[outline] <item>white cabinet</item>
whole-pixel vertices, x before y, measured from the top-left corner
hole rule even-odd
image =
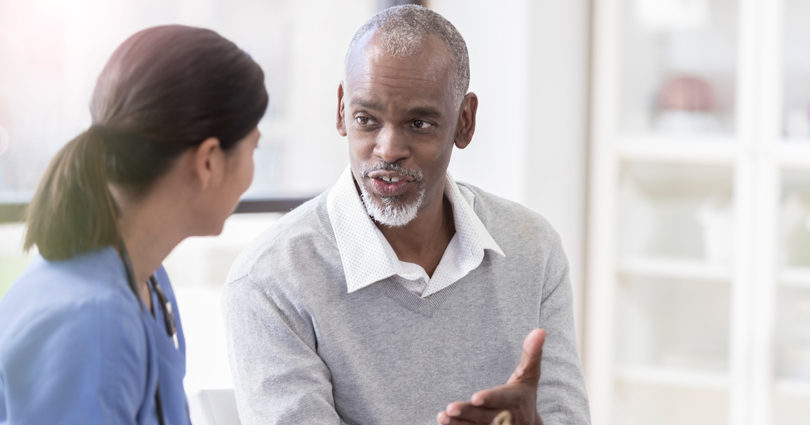
[[[585,363],[594,424],[798,424],[810,421],[810,28],[810,0],[602,0],[594,2],[592,127],[589,199]]]

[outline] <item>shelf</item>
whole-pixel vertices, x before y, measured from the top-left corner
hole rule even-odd
[[[782,285],[800,289],[806,289],[810,290],[810,267],[789,267],[782,271],[780,275],[780,280]]]
[[[620,366],[616,368],[616,379],[628,383],[638,383],[669,387],[674,387],[686,389],[696,389],[724,391],[729,389],[729,378],[725,373],[697,372],[690,370],[672,368],[648,366]]]
[[[810,168],[810,138],[808,139],[783,139],[776,149],[776,158],[780,166],[788,168]]]
[[[648,136],[635,136],[621,137],[618,142],[617,151],[619,157],[626,160],[677,163],[696,163],[729,165],[733,163],[737,155],[738,145],[736,139],[730,136],[708,136],[698,137],[650,135]]]
[[[786,146],[810,146],[810,137],[783,137],[780,141],[781,145]]]
[[[776,382],[776,390],[783,395],[797,397],[806,397],[810,398],[810,381],[797,379],[780,378]]]
[[[621,260],[618,265],[618,272],[625,275],[666,278],[695,281],[730,282],[732,278],[732,271],[729,265],[717,265],[695,260],[668,259],[654,258],[634,258],[636,259]]]
[[[809,33],[801,19],[810,8],[809,0],[728,2],[722,0],[650,2],[608,0],[593,3],[592,109],[589,180],[588,289],[587,324],[596,331],[586,334],[585,370],[588,375],[594,424],[741,424],[784,425],[804,422],[810,405],[810,378],[804,374],[807,357],[805,324],[810,314],[810,254],[805,223],[810,206],[810,136],[799,117],[789,121],[791,109],[807,107],[810,95],[801,67],[786,67],[788,59],[810,65],[801,48]]]

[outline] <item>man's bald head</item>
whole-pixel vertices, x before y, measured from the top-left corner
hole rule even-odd
[[[429,9],[414,5],[406,5],[392,7],[381,11],[364,24],[355,34],[350,44],[345,57],[346,68],[348,72],[352,54],[367,34],[372,33],[386,52],[392,56],[407,57],[413,55],[419,51],[428,36],[432,35],[444,42],[447,47],[454,70],[454,85],[459,99],[463,98],[468,89],[470,76],[469,67],[469,57],[465,41],[456,28],[446,19],[439,14]]]

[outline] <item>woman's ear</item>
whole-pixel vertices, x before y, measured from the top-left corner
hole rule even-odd
[[[194,154],[194,173],[199,181],[202,189],[206,189],[217,184],[224,178],[226,165],[224,152],[221,148],[219,139],[211,137],[206,139],[198,145]]]

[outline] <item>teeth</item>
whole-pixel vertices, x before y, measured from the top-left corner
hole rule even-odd
[[[385,182],[392,183],[399,182],[401,179],[397,177],[387,177],[385,176],[380,178]]]

